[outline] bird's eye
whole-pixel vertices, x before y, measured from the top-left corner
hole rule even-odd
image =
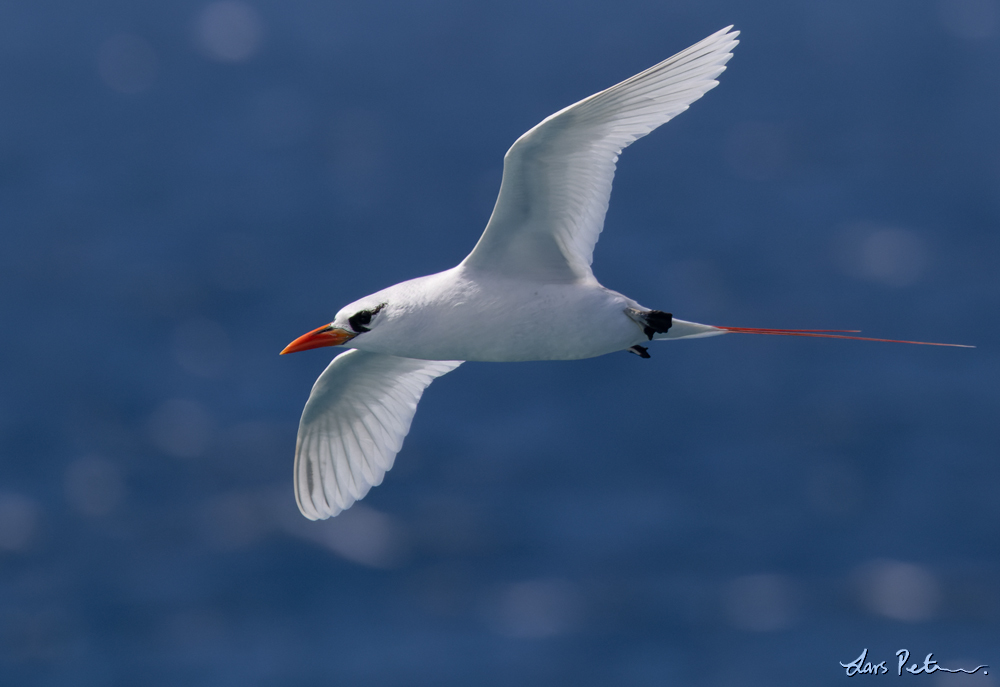
[[[386,305],[383,303],[373,310],[362,310],[352,316],[348,320],[349,324],[355,332],[360,333],[370,331],[366,325],[369,325],[373,316],[379,312]]]
[[[370,330],[364,325],[368,325],[371,321],[373,312],[366,310],[362,310],[349,318],[348,323],[354,331],[360,333],[365,332]]]

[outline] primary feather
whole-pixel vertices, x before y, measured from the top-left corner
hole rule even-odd
[[[419,400],[427,386],[436,378],[458,367],[462,361],[428,361],[367,352],[354,349],[338,355],[316,381],[301,417],[297,440],[295,463],[295,492],[300,511],[312,520],[334,516],[365,496],[371,487],[381,483],[385,473],[390,469],[408,431]]]
[[[668,59],[612,87],[584,99],[546,118],[519,138],[505,155],[500,193],[485,232],[463,265],[470,269],[550,282],[594,281],[591,267],[593,250],[605,221],[618,156],[625,147],[675,117],[715,86],[736,45],[739,32],[727,27]]]

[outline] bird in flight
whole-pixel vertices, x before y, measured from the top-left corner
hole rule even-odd
[[[556,112],[521,136],[506,153],[499,196],[485,230],[472,252],[454,268],[394,285],[343,307],[332,322],[293,340],[281,354],[329,346],[346,346],[315,382],[299,423],[293,477],[297,503],[304,516],[315,521],[337,515],[383,481],[406,437],[420,397],[431,382],[467,361],[499,362],[585,359],[625,349],[647,359],[649,340],[707,337],[730,333],[859,339],[852,330],[795,330],[713,326],[676,319],[668,312],[651,309],[598,283],[591,270],[592,254],[603,226],[620,151],[679,114],[715,86],[738,41],[731,25],[629,79]]]

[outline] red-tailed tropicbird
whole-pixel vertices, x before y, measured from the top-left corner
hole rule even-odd
[[[521,136],[506,153],[499,196],[485,231],[471,253],[453,269],[397,284],[349,304],[338,312],[333,322],[297,338],[282,354],[328,346],[348,346],[352,349],[338,355],[316,381],[300,419],[295,458],[295,494],[301,513],[313,520],[335,516],[382,482],[402,445],[422,393],[433,380],[457,368],[464,361],[578,360],[624,350],[649,358],[644,343],[654,339],[682,339],[741,333],[860,339],[844,330],[787,330],[712,326],[680,320],[600,285],[591,271],[592,253],[604,223],[618,156],[624,148],[679,114],[716,85],[740,33],[727,27],[655,66],[553,114]]]

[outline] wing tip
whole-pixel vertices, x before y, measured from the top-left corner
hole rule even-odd
[[[337,514],[339,510],[335,512],[328,512],[328,509],[324,509],[318,508],[316,503],[307,495],[304,499],[296,479],[294,492],[296,503],[301,514],[306,518],[312,521],[324,520]]]
[[[721,30],[714,35],[727,40],[728,42],[724,44],[720,42],[720,49],[730,52],[741,42],[737,38],[742,32],[738,30],[733,30],[733,25],[729,25],[729,26]]]

